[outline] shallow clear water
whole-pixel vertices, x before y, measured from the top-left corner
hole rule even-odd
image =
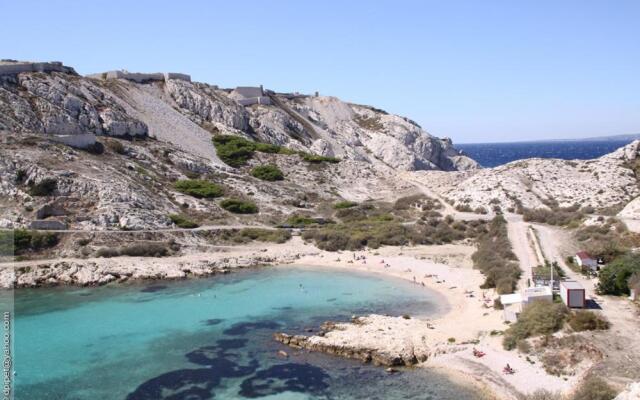
[[[446,311],[437,295],[411,283],[366,275],[325,270],[270,268],[236,273],[231,275],[177,282],[162,282],[86,289],[66,288],[17,291],[15,299],[15,343],[16,399],[190,399],[276,398],[281,399],[476,399],[471,389],[457,387],[443,377],[427,371],[408,369],[398,375],[387,375],[383,369],[325,355],[294,351],[273,341],[272,333],[276,331],[301,332],[326,320],[346,320],[353,314],[376,312],[393,314],[432,315]],[[290,357],[281,359],[276,352],[285,349]]]

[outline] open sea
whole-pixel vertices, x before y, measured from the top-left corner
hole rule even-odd
[[[327,320],[347,320],[354,314],[379,313],[436,316],[448,310],[448,305],[437,293],[405,281],[357,273],[317,269],[298,269],[286,267],[247,270],[227,275],[192,280],[112,285],[95,288],[70,287],[15,290],[14,356],[15,374],[15,400],[111,400],[290,399],[301,400],[384,399],[479,400],[475,390],[455,384],[442,375],[422,368],[408,368],[397,374],[388,374],[381,368],[323,354],[297,351],[275,342],[271,336],[275,332],[303,333]],[[279,357],[278,350],[287,351],[289,358]]]
[[[554,141],[542,141],[499,143],[455,144],[456,148],[462,150],[482,166],[488,168],[497,166],[521,159],[534,158],[587,159],[596,158],[611,152],[630,143],[632,139],[627,140],[588,140]]]

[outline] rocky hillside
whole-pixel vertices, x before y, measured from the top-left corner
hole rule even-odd
[[[439,139],[430,135],[413,121],[370,107],[347,103],[333,97],[280,94],[265,90],[270,104],[241,105],[231,90],[220,89],[216,86],[179,79],[151,80],[139,83],[126,79],[106,79],[81,77],[71,72],[25,72],[17,74],[0,74],[0,130],[30,132],[49,134],[79,134],[84,133],[120,137],[141,137],[148,136],[172,143],[181,149],[220,165],[210,139],[212,134],[238,134],[263,142],[276,144],[321,155],[337,157],[406,170],[434,169],[439,170],[459,170],[477,168],[476,163],[456,150],[448,139]]]
[[[416,181],[428,184],[436,190],[453,205],[459,208],[475,209],[479,207],[491,208],[497,206],[505,210],[516,210],[520,208],[548,208],[552,204],[558,207],[569,207],[576,204],[582,207],[590,207],[598,211],[617,212],[640,194],[635,167],[640,149],[640,141],[635,141],[627,146],[597,159],[588,160],[531,159],[517,161],[495,168],[463,173],[412,172],[412,176]],[[638,208],[630,204],[627,213]]]
[[[454,149],[450,141],[433,138],[412,121],[369,107],[345,103],[335,98],[267,93],[271,104],[240,105],[231,90],[223,90],[211,85],[180,79],[154,80],[142,83],[124,79],[83,78],[72,72],[25,72],[4,75],[0,67],[0,227],[29,227],[33,221],[54,221],[53,227],[84,230],[103,229],[139,230],[175,227],[171,215],[182,215],[203,225],[254,224],[276,225],[293,213],[322,214],[322,210],[338,200],[392,199],[411,186],[395,179],[395,170],[432,169],[450,170],[476,168],[477,164]],[[256,142],[273,144],[276,152],[255,152],[244,165],[230,167],[218,157],[211,138],[235,135]],[[176,181],[199,178],[219,186],[224,194],[214,199],[189,196],[176,189]],[[250,215],[231,213],[219,206],[224,199],[254,203],[259,213]],[[284,179],[269,182],[251,175],[253,167],[274,165],[282,172]],[[60,138],[76,138],[93,134],[98,137],[96,145],[78,147],[55,142]],[[327,156],[326,161],[304,155]]]

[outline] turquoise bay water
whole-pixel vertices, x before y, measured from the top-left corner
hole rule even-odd
[[[281,268],[268,268],[203,279],[174,282],[160,282],[92,288],[60,288],[17,291],[15,299],[15,340],[16,400],[63,399],[67,400],[102,399],[144,400],[159,399],[236,399],[249,398],[292,399],[393,399],[397,398],[434,399],[477,399],[471,390],[455,386],[443,377],[427,371],[409,369],[398,375],[388,375],[383,369],[325,355],[300,352],[285,347],[271,339],[275,331],[302,333],[326,320],[347,320],[351,315],[371,312],[419,315],[434,315],[447,311],[437,295],[411,283],[373,276],[324,270]],[[291,355],[284,359],[277,354],[281,348]]]

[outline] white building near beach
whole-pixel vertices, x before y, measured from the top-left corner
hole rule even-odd
[[[513,293],[513,294],[500,295],[500,301],[503,306],[503,317],[505,321],[509,322],[513,322],[517,321],[519,315],[522,311],[522,307],[523,301],[521,293]]]

